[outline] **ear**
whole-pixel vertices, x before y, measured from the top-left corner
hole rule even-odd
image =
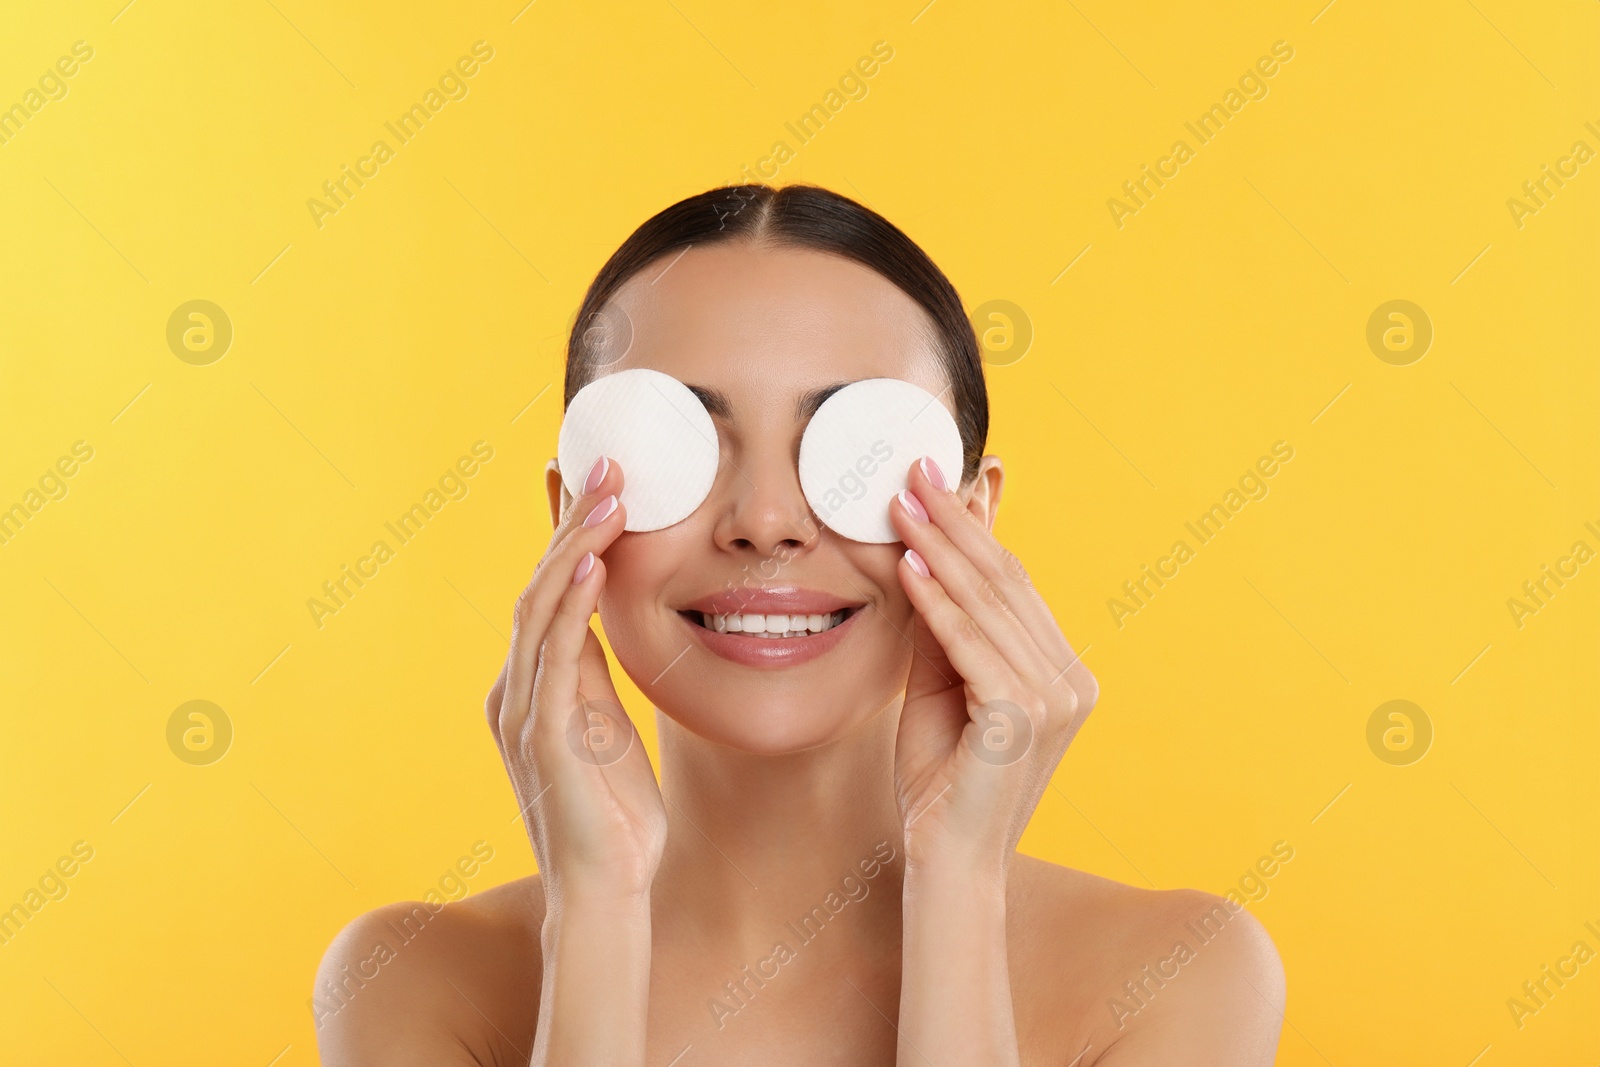
[[[553,458],[546,465],[546,484],[552,528],[558,526],[562,516],[574,501],[565,487],[559,469],[558,461]]]
[[[970,512],[984,523],[985,527],[992,531],[998,510],[1004,483],[1004,472],[1001,460],[995,455],[987,455],[981,458],[977,474],[959,490],[959,494]]]

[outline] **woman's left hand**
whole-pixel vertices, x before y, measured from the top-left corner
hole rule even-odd
[[[896,743],[896,783],[910,868],[946,868],[1003,878],[1014,849],[1065,750],[1097,700],[1098,684],[1064,637],[1018,559],[1003,547],[946,483],[933,459],[912,465],[907,494],[890,505],[891,520],[908,548],[899,565],[899,577],[915,609],[914,651]]]

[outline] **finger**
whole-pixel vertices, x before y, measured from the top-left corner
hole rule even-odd
[[[572,528],[586,513],[584,502],[601,499],[610,494],[620,494],[625,480],[619,462],[602,455],[594,463],[576,492],[562,511],[552,536],[552,543],[558,539],[564,531]]]
[[[918,611],[913,611],[910,635],[902,634],[913,648],[913,657],[906,687],[907,701],[963,687],[963,679],[936,636],[928,626],[926,618]]]
[[[606,713],[619,717],[617,728],[628,731],[628,737],[617,741],[626,746],[620,758],[610,754],[595,762],[599,770],[629,810],[640,811],[661,806],[660,791],[649,756],[634,724],[617,696],[603,648],[593,629],[589,627],[579,659],[579,695],[586,703],[603,697],[612,704]]]
[[[616,491],[621,489],[621,473],[613,462],[596,489],[571,507],[553,539],[552,547],[541,561],[517,602],[501,712],[503,724],[525,716],[530,706],[534,678],[538,666],[539,652],[550,622],[585,554],[593,553],[597,557],[623,533],[626,517]]]
[[[912,548],[900,559],[899,576],[908,596],[944,651],[949,662],[960,675],[974,701],[979,704],[1017,697],[1024,689],[1014,669],[976,622],[951,599],[939,580],[917,569],[925,564]]]
[[[1006,603],[1032,634],[1046,660],[1055,666],[1050,677],[1060,677],[1065,671],[1078,669],[1078,657],[1034,584],[1021,560],[1001,543],[955,493],[949,490],[936,462],[928,458],[911,465],[906,483],[922,502],[930,519],[973,563],[1005,599]]]
[[[604,586],[605,567],[597,555],[589,553],[582,558],[552,617],[540,650],[535,686],[534,703],[537,708],[534,730],[546,740],[552,740],[565,730],[572,712],[577,708],[583,681],[582,657],[593,634],[589,624]],[[591,691],[590,698],[610,695]],[[591,656],[589,675],[593,683],[593,665]],[[604,671],[603,651],[600,664]]]
[[[618,463],[602,456],[591,470],[578,497],[574,498],[563,512],[544,554],[535,570],[534,579],[547,568],[565,571],[565,578],[535,600],[545,610],[538,615],[546,625],[565,588],[566,582],[584,552],[593,550],[598,553],[611,544],[624,530],[627,510],[619,504],[625,477]],[[602,531],[598,536],[590,532]],[[568,566],[559,566],[564,560]]]
[[[1003,594],[950,539],[941,529],[926,518],[927,512],[916,496],[908,490],[891,504],[891,520],[905,543],[919,554],[947,594],[983,631],[1020,676],[1038,682],[1046,682],[1056,672],[1028,627],[1014,612]]]
[[[555,744],[567,744],[581,764],[592,766],[632,811],[649,807],[649,793],[660,793],[641,738],[617,695],[601,643],[582,608],[586,603],[593,612],[606,577],[592,572],[575,585],[553,619],[536,687],[534,732],[543,751],[552,752]],[[589,738],[597,728],[604,743],[592,747]],[[604,565],[596,561],[595,572]]]
[[[618,700],[606,655],[598,637],[592,627],[586,627],[586,636],[578,657],[578,694],[585,699],[603,698]]]
[[[1035,638],[1048,660],[1057,666],[1053,674],[1075,663],[1076,656],[1020,560],[996,540],[991,532],[967,507],[958,495],[948,488],[943,474],[931,457],[911,465],[907,485],[923,504],[932,522],[960,549],[1001,595],[1011,610]]]
[[[509,654],[507,660],[503,665],[485,700],[485,714],[489,727],[498,746],[501,741],[500,719],[511,661]]]
[[[1035,729],[1053,736],[1063,730],[1061,746],[1068,745],[1097,699],[1098,687],[1092,675],[1075,656],[1069,668],[1040,677],[1011,666],[1015,657],[1006,657],[1001,649],[993,648],[994,642],[951,595],[936,573],[925,576],[907,558],[917,549],[910,549],[902,559],[901,580],[918,611],[918,617],[932,631],[970,687],[967,717],[973,719],[972,703],[982,706],[998,699],[1024,706]],[[1000,681],[983,687],[961,662],[960,647],[948,636],[953,625],[957,638],[978,636],[987,641],[993,652],[1013,671],[1010,682]],[[922,691],[911,688],[917,680],[917,664],[913,662],[912,681],[908,682],[907,699],[915,693],[938,691],[941,687],[925,674],[921,679]],[[925,608],[917,593],[930,587],[937,591],[933,606]],[[936,603],[939,594],[949,603],[948,609]],[[1047,658],[1037,661],[1048,666]]]

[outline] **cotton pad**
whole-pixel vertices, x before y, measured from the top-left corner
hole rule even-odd
[[[799,482],[810,506],[822,522],[847,539],[870,543],[891,543],[899,540],[887,513],[893,497],[906,487],[909,467],[923,456],[931,456],[950,481],[959,477],[965,451],[954,419],[938,398],[909,382],[881,377],[855,382],[837,391],[820,406],[803,433],[799,453]]]
[[[677,379],[652,369],[636,368],[605,375],[580,389],[568,406],[558,437],[558,466],[566,489],[575,497],[582,493],[582,486],[595,462],[604,454],[621,465],[624,479],[621,502],[626,509],[625,530],[637,532],[655,531],[672,525],[691,515],[709,495],[717,472],[719,457],[718,437],[711,417],[695,394]]]

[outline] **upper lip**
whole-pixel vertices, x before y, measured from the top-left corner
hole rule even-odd
[[[702,612],[708,614],[827,614],[837,611],[861,607],[864,602],[822,591],[795,587],[771,587],[758,589],[725,591],[705,596],[684,605],[681,610]]]

